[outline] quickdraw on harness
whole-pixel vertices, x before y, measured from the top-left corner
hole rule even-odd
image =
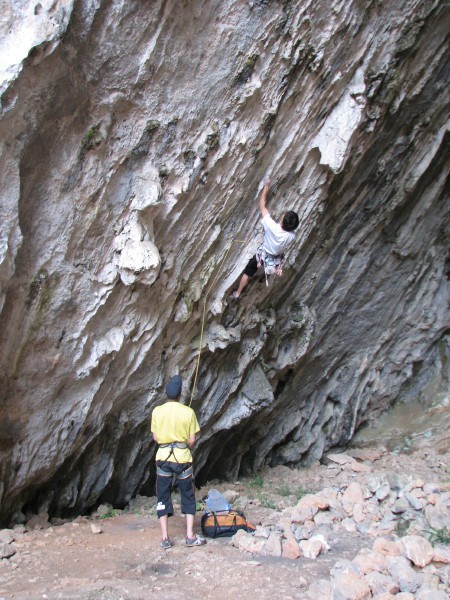
[[[256,251],[256,257],[258,269],[263,263],[266,283],[266,286],[268,286],[268,276],[275,274],[281,276],[283,271],[284,261],[284,255],[282,254],[277,256],[269,254],[266,250],[262,244]]]
[[[172,455],[176,463],[180,464],[176,457],[174,450],[177,449],[188,449],[189,445],[185,442],[180,442],[176,441],[171,443],[159,444],[159,448],[169,448],[170,451],[164,462],[169,462]],[[185,479],[194,474],[192,464],[186,469],[175,476],[178,479]],[[157,465],[157,475],[164,477],[173,477],[173,472],[169,472],[165,470],[160,466]]]

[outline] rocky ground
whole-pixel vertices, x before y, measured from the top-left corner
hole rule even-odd
[[[404,453],[397,448],[390,452],[380,445],[330,453],[322,464],[316,464],[307,469],[268,468],[251,477],[232,482],[212,482],[198,493],[199,500],[211,487],[220,490],[258,527],[254,536],[241,531],[233,538],[210,540],[204,548],[186,548],[184,544],[184,520],[178,510],[170,525],[174,546],[166,552],[159,547],[159,528],[155,512],[155,498],[137,497],[124,512],[103,505],[95,515],[82,516],[67,522],[49,521],[46,515],[33,515],[26,524],[0,531],[0,599],[69,599],[90,600],[206,598],[272,598],[318,600],[360,600],[372,598],[379,600],[445,600],[449,598],[450,568],[449,531],[450,483],[448,435],[445,426],[443,431]]]

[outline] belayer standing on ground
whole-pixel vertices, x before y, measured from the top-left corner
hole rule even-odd
[[[157,514],[160,521],[162,537],[161,546],[166,549],[172,546],[168,533],[168,517],[173,516],[173,506],[171,497],[173,476],[177,478],[181,497],[181,511],[186,515],[186,546],[197,546],[206,544],[206,540],[199,536],[195,535],[193,530],[196,505],[191,450],[196,442],[196,435],[200,430],[194,410],[189,407],[179,403],[182,387],[182,379],[178,374],[169,379],[166,388],[167,401],[153,410],[151,428],[154,440],[159,446],[156,456],[157,475],[156,490],[158,503],[157,508]]]
[[[265,270],[266,276],[271,271],[281,275],[283,264],[283,253],[287,248],[295,239],[294,231],[298,226],[299,222],[299,218],[296,212],[290,210],[282,214],[280,221],[277,223],[271,216],[266,206],[266,201],[269,188],[269,179],[265,178],[263,188],[259,200],[259,204],[262,215],[262,223],[264,230],[264,239],[262,244],[248,263],[241,278],[238,289],[233,294],[233,298],[239,298],[243,290],[249,282],[250,278],[254,276],[260,266],[263,265]]]

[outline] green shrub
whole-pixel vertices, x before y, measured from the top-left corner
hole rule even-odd
[[[448,529],[444,527],[440,529],[430,528],[430,530],[424,530],[423,533],[427,535],[428,539],[433,545],[437,543],[441,544],[450,545],[450,533]]]
[[[281,496],[286,497],[291,495],[291,491],[288,485],[286,484],[284,484],[279,488],[278,493]]]
[[[99,517],[102,519],[104,519],[116,516],[116,512],[115,509],[111,508],[108,512],[104,513]]]
[[[296,491],[296,496],[297,500],[300,500],[301,498],[309,493],[311,493],[310,492],[302,487],[302,485],[299,485]]]
[[[252,478],[249,481],[247,485],[252,488],[262,488],[264,484],[263,478],[259,475],[258,474],[254,474]]]
[[[258,500],[259,500],[262,507],[272,509],[276,509],[277,507],[275,503],[265,494],[261,492],[260,491],[257,495]]]
[[[402,537],[406,535],[408,530],[411,523],[411,520],[405,518],[401,516],[400,516],[397,521],[396,527],[396,531],[399,537]]]

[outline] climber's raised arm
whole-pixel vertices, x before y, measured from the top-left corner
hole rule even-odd
[[[259,201],[259,206],[263,217],[270,213],[266,207],[266,203],[269,187],[269,181],[267,177],[263,182],[264,186],[262,190]]]

